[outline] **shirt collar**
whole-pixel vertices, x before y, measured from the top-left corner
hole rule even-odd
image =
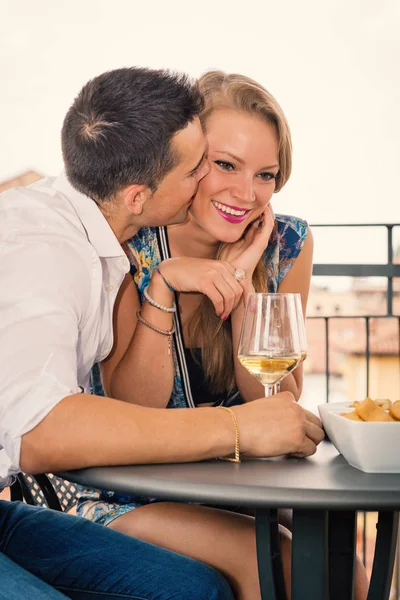
[[[107,221],[94,200],[78,191],[70,184],[64,171],[53,181],[53,188],[60,192],[66,197],[73,207],[84,227],[88,238],[100,257],[108,258],[115,257],[126,257],[126,256],[119,242]]]

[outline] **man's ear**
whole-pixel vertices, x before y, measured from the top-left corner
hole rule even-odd
[[[137,216],[142,214],[144,205],[147,200],[151,197],[152,193],[150,188],[145,185],[134,184],[126,187],[122,190],[121,195],[124,205],[130,213]]]

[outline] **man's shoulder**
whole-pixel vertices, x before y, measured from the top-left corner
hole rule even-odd
[[[58,191],[53,185],[57,178],[44,178],[27,187],[18,187],[12,188],[0,194],[0,212],[6,212],[13,217],[19,219],[22,225],[24,221],[22,210],[33,215],[40,211],[40,219],[45,219],[45,222],[71,215],[75,221],[79,221],[71,203],[66,196]]]
[[[22,258],[27,269],[36,262],[35,271],[40,263],[43,272],[51,271],[54,277],[56,272],[55,264],[67,282],[75,274],[91,273],[95,253],[81,221],[67,198],[52,187],[55,178],[47,178],[25,188],[13,188],[0,195],[0,258],[18,263]]]
[[[7,203],[11,201],[16,202],[22,202],[42,198],[43,200],[46,196],[50,196],[54,193],[53,184],[56,179],[55,177],[47,177],[39,180],[28,186],[19,186],[10,188],[0,193],[0,203]]]
[[[56,178],[45,178],[27,187],[19,187],[10,189],[0,194],[0,241],[6,242],[10,236],[23,235],[27,238],[31,234],[40,232],[44,235],[55,235],[62,239],[68,240],[90,246],[84,227],[73,206],[66,196],[53,187]]]

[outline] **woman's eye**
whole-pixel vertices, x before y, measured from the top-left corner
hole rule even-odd
[[[215,160],[214,163],[218,165],[221,168],[226,171],[230,171],[234,170],[234,166],[232,163],[225,161],[219,160]]]
[[[267,172],[266,172],[259,174],[259,176],[263,181],[270,181],[276,179],[276,175],[273,173]]]

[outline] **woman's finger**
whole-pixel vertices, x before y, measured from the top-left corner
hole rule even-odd
[[[262,225],[260,229],[261,234],[264,242],[267,244],[270,236],[274,227],[275,221],[275,216],[272,208],[270,204],[268,204],[264,212]]]
[[[275,216],[271,203],[269,203],[266,208],[264,212],[264,221],[266,226],[270,229],[270,233],[271,233],[274,227],[275,223]]]
[[[207,281],[200,290],[200,292],[208,297],[212,303],[214,307],[217,316],[222,318],[224,314],[224,299],[222,295],[219,291],[215,286],[213,282]]]
[[[255,235],[256,235],[259,228],[260,223],[260,219],[258,218],[257,218],[246,231],[245,236],[244,234],[244,239],[248,247],[253,242]]]
[[[235,306],[236,299],[236,295],[233,288],[233,284],[231,285],[227,282],[223,276],[222,276],[215,279],[214,284],[216,288],[223,298],[224,306],[223,313],[219,316],[224,320],[230,315],[232,311]]]
[[[237,280],[235,276],[235,272],[237,267],[226,261],[221,261],[221,263],[227,272],[224,274],[225,279],[235,292],[236,298],[235,307],[240,299],[243,293],[243,288],[241,284],[242,282]]]
[[[241,284],[242,282],[237,281],[237,279],[229,273],[227,272],[223,274],[223,275],[226,282],[231,288],[235,296],[234,305],[235,309],[240,300],[242,296],[243,292],[243,288]]]
[[[222,261],[217,261],[221,264],[219,265],[224,268],[229,274],[233,276],[235,271],[235,266],[233,265],[229,262],[225,260],[220,260]],[[223,272],[221,269],[221,273]]]

